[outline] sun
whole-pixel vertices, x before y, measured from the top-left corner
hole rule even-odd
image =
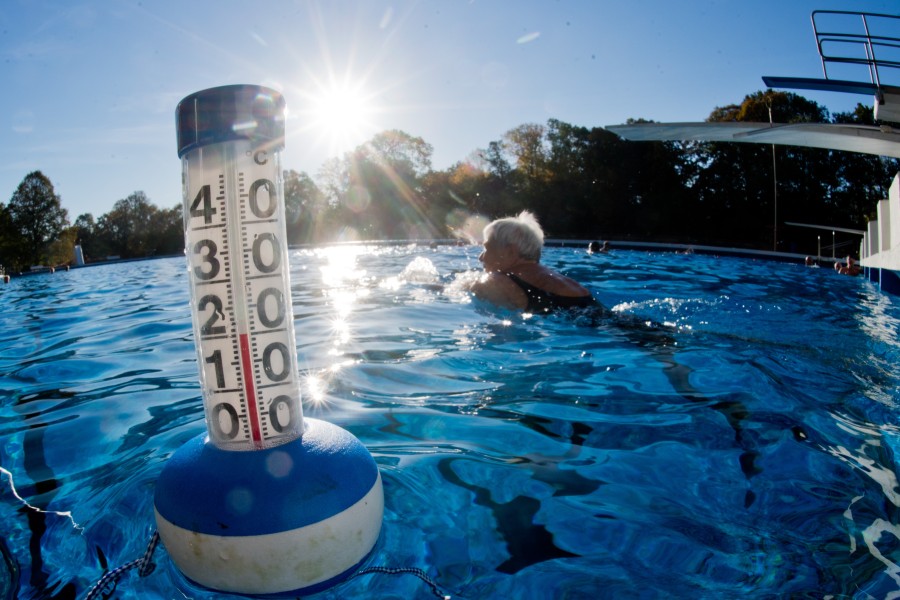
[[[334,157],[353,149],[369,139],[377,130],[374,121],[375,109],[373,105],[373,96],[365,91],[362,85],[345,82],[334,82],[327,85],[321,86],[306,95],[305,107],[300,116],[303,121],[301,128],[314,136],[317,143],[323,146],[329,156]]]

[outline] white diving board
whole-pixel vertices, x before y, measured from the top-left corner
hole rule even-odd
[[[810,123],[780,124],[741,122],[703,122],[699,123],[647,123],[612,125],[606,126],[607,130],[628,141],[715,141],[789,145],[846,151],[900,158],[900,131],[887,126],[880,127],[859,125]]]
[[[867,95],[879,95],[879,86],[873,83],[842,80],[811,78],[770,76],[763,76],[762,80],[769,88],[788,89],[798,89],[849,93]]]

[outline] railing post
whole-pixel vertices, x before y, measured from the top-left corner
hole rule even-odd
[[[866,17],[866,13],[860,13],[866,37],[866,53],[869,64],[870,78],[877,86],[881,87],[877,62]]]
[[[819,35],[815,17],[819,11],[813,11],[811,14],[811,20],[812,24],[817,48],[820,58],[822,64],[823,74],[824,79],[828,79],[826,62],[824,53],[822,49],[821,42]]]

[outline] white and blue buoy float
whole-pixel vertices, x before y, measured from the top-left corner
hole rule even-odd
[[[381,476],[372,455],[354,435],[331,423],[303,417],[291,302],[281,162],[284,139],[284,99],[277,91],[250,84],[207,89],[184,98],[176,109],[178,153],[182,161],[184,214],[192,312],[207,430],[186,443],[169,458],[157,482],[154,503],[159,535],[175,566],[191,581],[214,590],[251,595],[295,595],[319,592],[353,575],[371,553],[381,530],[384,503]]]

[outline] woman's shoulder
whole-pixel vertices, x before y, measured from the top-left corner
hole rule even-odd
[[[590,292],[575,280],[552,269],[543,265],[538,264],[526,270],[515,273],[519,278],[527,283],[552,294],[563,296],[577,296],[588,295]]]

